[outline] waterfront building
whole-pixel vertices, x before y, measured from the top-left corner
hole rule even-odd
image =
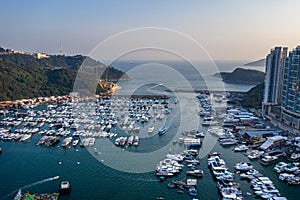
[[[298,130],[298,134],[299,133],[300,125],[300,45],[290,52],[288,57],[286,61],[286,65],[284,71],[283,81],[282,94],[281,115],[281,119],[284,124],[294,129]]]
[[[270,115],[272,107],[279,105],[281,102],[282,91],[283,75],[284,70],[285,66],[285,62],[287,55],[288,48],[286,47],[276,47],[273,49],[271,49],[270,53],[267,55],[266,60],[266,72],[264,84],[264,94],[262,106],[262,114],[265,115]]]
[[[268,137],[267,139],[259,148],[265,151],[267,150],[271,150],[272,148],[281,147],[285,144],[285,142],[287,139],[287,137],[282,137],[284,136],[276,135],[278,136]]]

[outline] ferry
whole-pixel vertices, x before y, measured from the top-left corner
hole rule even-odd
[[[169,129],[165,126],[164,126],[160,127],[160,128],[158,132],[159,135],[161,135],[165,134],[168,130]]]

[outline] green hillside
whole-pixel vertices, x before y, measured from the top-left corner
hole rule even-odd
[[[103,75],[99,78],[109,80],[129,79],[129,77],[123,72],[111,67],[107,67],[99,62],[88,57],[79,55],[75,56],[65,56],[55,55],[48,58],[38,59],[30,55],[18,54],[2,54],[0,57],[0,87],[1,91],[0,96],[0,101],[8,100],[12,100],[42,96],[50,96],[65,95],[72,91],[73,91],[73,85],[77,75],[77,72],[81,65],[85,66],[84,69],[90,71],[81,71],[80,74],[86,74],[88,78],[92,73],[94,77],[96,74]]]
[[[248,108],[253,108],[257,109],[261,107],[262,99],[263,101],[263,96],[264,84],[262,83],[250,89],[245,95],[242,102],[242,106]]]

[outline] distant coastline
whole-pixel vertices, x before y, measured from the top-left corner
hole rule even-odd
[[[267,59],[263,58],[261,59],[247,63],[242,66],[265,66],[266,60]]]

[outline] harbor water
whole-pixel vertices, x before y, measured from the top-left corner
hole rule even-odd
[[[115,151],[109,159],[105,154],[104,145],[111,144],[111,148],[115,148],[113,142],[104,144],[102,139],[97,139],[95,146],[100,152],[99,156],[93,153],[93,147],[88,149],[79,147],[63,148],[58,145],[51,147],[35,146],[41,136],[37,134],[32,136],[28,143],[0,141],[3,152],[0,156],[0,199],[12,199],[20,187],[24,192],[47,193],[57,192],[61,180],[68,180],[72,186],[72,193],[59,198],[63,200],[104,199],[155,199],[160,196],[169,199],[193,199],[187,193],[179,194],[174,190],[167,188],[167,184],[172,180],[183,180],[187,178],[184,172],[163,182],[159,181],[154,172],[157,163],[150,163],[152,171],[139,172],[139,168],[145,168],[127,160],[122,151]],[[122,87],[120,94],[132,91],[136,93],[173,95],[181,100],[178,106],[174,106],[167,123],[169,123],[169,130],[162,136],[154,135],[149,137],[141,132],[141,140],[138,147],[131,147],[126,150],[140,156],[147,152],[147,156],[159,149],[163,155],[160,157],[153,153],[153,160],[161,160],[168,152],[178,153],[184,150],[184,146],[171,143],[179,138],[178,132],[185,130],[190,130],[198,128],[207,131],[205,127],[198,127],[198,105],[194,93],[171,94],[164,89],[168,88],[181,88],[184,84],[176,79],[172,81],[172,76],[164,76],[170,78],[167,82],[171,82],[170,87],[166,85],[159,76],[155,76],[153,69],[147,71],[143,66],[144,74],[133,70],[132,62],[124,62],[113,65],[128,72],[135,80],[117,83]],[[198,199],[215,200],[220,198],[217,192],[216,183],[213,179],[207,166],[207,153],[215,151],[219,152],[232,172],[235,163],[244,161],[251,162],[256,169],[272,180],[282,195],[291,200],[296,200],[299,193],[299,186],[289,186],[278,180],[278,175],[272,171],[272,166],[263,166],[256,161],[250,161],[241,153],[234,153],[231,147],[223,147],[218,144],[216,136],[207,133],[204,139],[203,144],[199,151],[200,161],[200,167],[204,172],[204,177],[198,180]],[[255,199],[255,195],[246,195],[247,191],[251,194],[250,183],[236,179],[240,183],[245,199]],[[238,91],[245,91],[253,87],[248,85],[225,84],[226,89]],[[229,65],[228,63],[223,66],[224,71],[232,71],[236,63]],[[120,170],[123,162],[127,165],[125,169],[136,169],[137,173],[128,172],[129,170]],[[48,181],[49,177],[57,176],[61,176],[59,180]],[[156,132],[160,125],[156,122],[148,122],[154,124]],[[149,76],[153,79],[147,82],[139,81],[149,79]],[[202,74],[209,77],[209,71]],[[215,82],[215,78],[210,78],[211,83]],[[113,130],[122,134],[118,128]]]

